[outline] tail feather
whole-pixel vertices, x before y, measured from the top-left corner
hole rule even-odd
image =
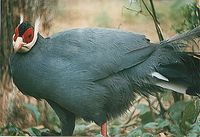
[[[170,38],[167,40],[161,42],[161,47],[162,45],[166,46],[164,45],[169,45],[176,49],[180,52],[190,55],[195,56],[199,58],[200,56],[200,26],[192,30],[179,35],[176,35],[171,38]]]
[[[183,34],[175,36],[165,41],[161,42],[160,47],[160,48],[164,48],[169,53],[165,53],[165,56],[169,56],[169,60],[162,59],[159,64],[157,68],[157,72],[161,75],[167,78],[169,81],[158,80],[156,84],[158,86],[168,89],[173,90],[177,92],[184,93],[191,95],[199,96],[200,92],[200,47],[199,49],[200,43],[200,27],[196,28]]]
[[[200,93],[200,60],[188,55],[182,55],[182,54],[179,56],[182,61],[182,64],[170,64],[160,65],[157,72],[163,75],[168,79],[169,79],[169,82],[164,82],[164,81],[156,83],[162,87],[176,91],[182,93],[186,93],[192,95],[196,95]],[[170,87],[172,88],[169,88]]]
[[[186,32],[182,34],[176,35],[163,42],[163,44],[167,43],[171,43],[179,41],[184,41],[182,40],[189,41],[190,41],[196,38],[199,38],[200,36],[200,26],[199,26],[194,29],[190,31]]]

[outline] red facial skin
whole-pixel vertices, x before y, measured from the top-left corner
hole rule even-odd
[[[27,29],[22,36],[23,42],[24,42],[28,44],[29,43],[33,40],[34,35],[34,31],[32,27],[31,27]],[[12,40],[16,41],[17,37],[19,37],[19,32],[18,27],[16,27],[15,32],[14,39]]]
[[[27,29],[22,36],[23,40],[24,41],[22,42],[29,43],[33,40],[34,35],[34,31],[32,27],[31,27]]]

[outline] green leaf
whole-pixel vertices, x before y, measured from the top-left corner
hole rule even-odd
[[[167,102],[165,101],[171,101],[172,96],[171,92],[164,92],[162,97],[163,101]]]
[[[0,136],[4,135],[3,134],[3,131],[1,127],[0,129]]]
[[[200,135],[200,118],[199,121],[198,121],[192,125],[192,129],[191,129],[189,134],[187,135],[189,136],[193,136],[197,134],[198,135]]]
[[[173,121],[174,119],[174,122],[176,122],[180,123],[183,111],[185,110],[185,107],[187,103],[183,101],[179,101],[174,104],[168,109],[169,115],[170,116]]]
[[[110,137],[111,136],[119,135],[120,133],[120,127],[118,126],[112,126],[109,130]]]
[[[17,134],[19,130],[16,126],[10,123],[8,123],[8,125],[6,127],[8,131],[9,134],[13,136],[16,135],[17,135]]]
[[[102,135],[101,134],[97,134],[97,135],[94,136],[96,137],[102,137]]]
[[[183,137],[184,136],[180,130],[180,128],[177,124],[173,123],[171,123],[169,127],[170,129],[171,134],[172,133],[177,137]]]
[[[150,122],[146,124],[143,126],[145,129],[158,129],[158,123],[154,122]]]
[[[154,137],[154,135],[150,133],[145,133],[141,135],[143,136],[141,137]]]
[[[198,116],[200,113],[200,99],[199,99],[195,100],[196,115]]]
[[[83,135],[85,135],[86,127],[86,125],[84,124],[78,124],[80,125],[76,125],[75,129],[74,134]]]
[[[180,10],[180,8],[181,8],[185,5],[190,4],[194,1],[192,0],[175,0],[171,7],[173,11],[174,9],[176,12],[176,9]]]
[[[150,111],[149,107],[146,105],[144,104],[140,104],[135,107],[140,110],[140,115],[142,115],[147,112]]]
[[[187,102],[187,103],[185,107],[185,110],[183,112],[181,121],[180,126],[182,132],[186,134],[188,133],[192,126],[192,124],[194,124],[199,114],[199,110],[198,101],[191,101]]]
[[[42,133],[45,132],[49,132],[49,129],[47,128],[42,128],[44,129],[40,129],[41,134]]]
[[[41,131],[37,129],[32,127],[33,128],[29,128],[27,129],[28,133],[32,136],[41,136]]]
[[[153,115],[152,117],[152,113],[155,115],[156,114],[152,112],[147,112],[145,113],[144,114],[139,116],[141,120],[142,124],[146,124],[147,123],[155,121],[154,120]]]
[[[170,122],[166,119],[167,120],[161,119],[157,119],[156,121],[158,124],[158,128],[161,128],[162,129],[170,125]]]
[[[21,129],[17,127],[13,124],[12,123],[8,123],[5,127],[2,128],[2,132],[4,132],[1,134],[5,135],[18,136],[19,136],[22,135],[20,136],[24,135]]]
[[[31,104],[23,104],[23,107],[30,111],[34,117],[34,118],[36,122],[36,124],[38,124],[40,119],[40,113],[37,107]]]
[[[129,134],[127,137],[138,137],[142,135],[142,130],[140,128],[136,128],[135,130],[130,133]]]
[[[196,133],[189,133],[187,137],[198,137],[198,134]]]
[[[193,103],[194,103],[192,100],[191,102],[187,102],[189,103],[187,104],[184,111],[183,112],[182,122],[181,123],[185,125],[187,123],[185,122],[193,123],[194,121],[195,118],[196,120],[195,106]]]

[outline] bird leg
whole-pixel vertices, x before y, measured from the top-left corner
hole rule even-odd
[[[61,123],[61,135],[64,136],[64,135],[67,136],[72,136],[74,130],[75,124],[75,115],[71,112],[61,107],[61,106],[54,102],[50,100],[47,100],[47,101],[49,104],[53,109],[59,118]]]
[[[101,127],[101,134],[103,137],[107,137],[107,123],[106,122],[102,124]]]

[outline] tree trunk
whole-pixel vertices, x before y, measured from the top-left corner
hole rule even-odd
[[[0,105],[0,127],[6,123],[7,123],[7,119],[12,112],[13,102],[15,98],[15,95],[16,89],[12,83],[12,80],[9,65],[9,60],[12,53],[12,37],[14,30],[14,29],[19,23],[20,18],[20,14],[24,15],[25,20],[29,21],[33,24],[34,24],[34,20],[39,16],[42,18],[43,22],[42,26],[44,31],[47,30],[47,33],[51,25],[51,21],[53,18],[53,13],[57,3],[57,0],[1,0],[1,27],[0,54]]]

